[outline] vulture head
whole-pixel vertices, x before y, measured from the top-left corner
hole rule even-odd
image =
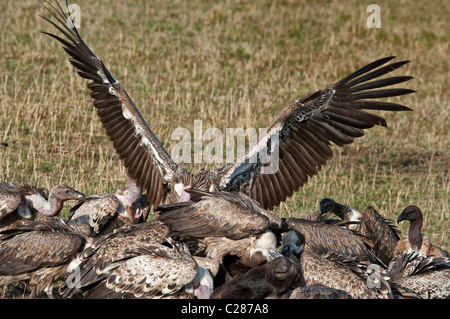
[[[51,217],[55,216],[59,213],[62,208],[64,202],[69,200],[73,200],[84,201],[86,197],[81,193],[66,185],[58,185],[51,190],[48,196],[48,200],[39,193],[34,193],[30,195],[26,195],[25,198],[31,202],[33,206],[40,214],[44,216]]]
[[[419,207],[412,205],[405,207],[404,209],[398,217],[397,219],[397,223],[398,223],[405,220],[414,221],[422,217],[422,212]]]
[[[73,200],[84,201],[85,199],[85,195],[66,185],[58,185],[51,190],[49,194],[49,199],[53,197],[63,202],[69,200]]]

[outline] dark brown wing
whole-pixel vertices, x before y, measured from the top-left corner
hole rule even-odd
[[[387,270],[387,275],[390,279],[392,291],[400,295],[404,298],[442,299],[446,299],[450,298],[450,259],[444,257],[426,256],[420,255],[416,252],[405,253],[395,256],[392,260]]]
[[[319,255],[325,255],[334,254],[338,256],[357,258],[362,261],[368,261],[385,266],[383,262],[374,254],[366,244],[362,236],[355,235],[352,231],[332,224],[325,224],[298,218],[289,218],[285,220],[290,229],[291,229],[301,233],[305,236],[305,242],[306,250],[309,250]]]
[[[407,107],[396,103],[373,100],[374,99],[398,96],[415,92],[413,90],[400,88],[383,88],[410,80],[411,76],[398,76],[380,79],[378,78],[406,64],[407,60],[384,65],[394,57],[388,57],[373,62],[358,70],[327,88],[305,97],[286,107],[269,126],[265,134],[248,151],[244,156],[223,170],[220,186],[222,190],[240,190],[245,192],[267,209],[271,209],[290,196],[321,170],[322,166],[333,156],[332,143],[342,147],[353,142],[355,138],[362,137],[365,129],[369,129],[375,125],[387,126],[385,119],[364,110],[401,111],[411,110]]]
[[[413,276],[433,271],[450,271],[450,258],[443,257],[429,256],[425,256],[421,255],[416,252],[412,252],[410,253],[403,253],[396,256],[391,261],[387,270],[387,276],[394,281],[406,277]]]
[[[195,238],[214,237],[225,237],[236,240],[251,236],[262,232],[268,228],[270,221],[268,217],[253,208],[249,202],[245,200],[246,195],[234,192],[204,192],[208,196],[202,196],[200,200],[196,202],[186,202],[164,205],[157,208],[156,211],[161,212],[157,219],[170,226],[169,227],[174,231],[184,235]]]
[[[350,229],[364,236],[370,240],[375,254],[382,260],[385,265],[388,265],[394,254],[395,248],[397,243],[400,238],[398,229],[388,220],[387,220],[376,211],[374,207],[369,206],[361,213],[354,209],[341,204],[329,198],[323,198],[320,203],[320,212],[325,215],[329,213],[333,213],[337,216],[345,221],[359,221],[359,224],[346,226]]]
[[[396,229],[391,226],[372,206],[368,206],[363,213],[363,222],[365,231],[364,235],[371,239],[374,245],[373,249],[380,259],[387,265],[393,257],[396,245],[399,239],[398,233]]]
[[[109,72],[101,60],[99,60],[83,41],[75,27],[69,28],[66,22],[69,17],[58,4],[58,10],[48,2],[47,9],[57,21],[57,24],[47,18],[41,17],[49,22],[65,36],[67,40],[55,35],[43,32],[56,39],[64,45],[64,50],[72,57],[68,60],[77,68],[78,75],[91,81],[88,86],[91,91],[91,96],[94,100],[94,106],[107,133],[129,174],[147,195],[149,202],[155,207],[159,205],[164,192],[163,186],[165,182],[164,178],[170,178],[178,168],[145,121],[123,87]]]
[[[40,268],[57,266],[68,262],[78,252],[84,247],[85,239],[81,235],[72,232],[71,228],[57,219],[50,219],[39,221],[29,221],[22,225],[0,232],[0,275],[14,275],[35,270]]]
[[[126,225],[114,231],[97,239],[94,246],[86,248],[81,255],[79,267],[81,269],[77,288],[81,291],[85,291],[95,284],[103,280],[108,275],[104,270],[113,263],[123,258],[125,252],[133,249],[133,247],[163,242],[170,235],[170,228],[156,220],[152,220],[138,224]],[[72,296],[79,291],[65,284],[61,289],[62,294],[66,297]],[[128,254],[130,258],[132,254]]]

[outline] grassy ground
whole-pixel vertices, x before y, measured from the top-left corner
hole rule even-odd
[[[328,85],[357,68],[375,59],[391,55],[412,61],[395,74],[416,77],[405,86],[417,90],[416,94],[393,99],[413,108],[415,112],[379,113],[387,118],[388,128],[374,127],[362,138],[342,149],[335,147],[335,157],[309,183],[274,211],[283,216],[302,216],[317,209],[323,196],[360,209],[372,204],[386,217],[395,218],[406,205],[415,204],[423,209],[425,216],[424,230],[434,243],[450,250],[449,177],[449,73],[450,32],[448,26],[449,8],[438,1],[395,1],[381,3],[381,29],[367,28],[367,4],[360,1],[220,1],[98,1],[76,0],[81,9],[81,36],[124,86],[155,133],[169,152],[178,141],[170,138],[176,127],[184,127],[193,132],[194,120],[202,120],[204,130],[210,128],[266,127],[279,111],[291,101]],[[38,14],[48,15],[36,0],[0,1],[0,144],[0,180],[34,183],[49,188],[61,183],[66,183],[88,194],[112,191],[125,184],[122,167],[93,109],[86,81],[79,78],[59,44],[40,31],[55,31]],[[194,172],[205,164],[185,165]],[[406,233],[406,223],[399,228]]]

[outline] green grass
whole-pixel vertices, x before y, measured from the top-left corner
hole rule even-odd
[[[382,29],[369,29],[366,25],[366,4],[353,0],[335,2],[273,1],[233,1],[217,3],[213,1],[98,1],[76,0],[81,9],[81,34],[86,42],[124,86],[155,133],[169,152],[177,142],[169,138],[176,127],[185,127],[192,131],[194,120],[203,120],[203,131],[209,127],[232,128],[266,127],[281,109],[295,99],[327,86],[364,64],[384,56],[393,55],[412,61],[395,74],[416,77],[405,86],[417,90],[416,94],[393,99],[411,107],[415,111],[397,113],[377,112],[388,120],[388,128],[373,127],[364,137],[341,149],[335,147],[335,156],[308,184],[274,211],[283,216],[303,216],[318,209],[318,202],[325,196],[362,210],[372,204],[386,217],[395,218],[406,205],[415,204],[422,208],[426,217],[424,230],[434,243],[450,250],[449,183],[449,68],[448,58],[450,34],[448,27],[449,8],[438,1],[401,1],[381,3]],[[88,194],[112,191],[125,184],[123,169],[94,111],[85,80],[80,79],[58,43],[40,31],[56,31],[38,16],[47,12],[35,0],[0,2],[3,21],[0,27],[0,140],[9,147],[0,146],[0,180],[34,183],[49,188],[64,182]],[[194,172],[205,164],[185,165]],[[400,223],[400,228],[405,234],[407,225]]]

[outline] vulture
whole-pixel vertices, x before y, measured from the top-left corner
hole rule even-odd
[[[216,288],[211,296],[211,299],[277,299],[282,297],[291,290],[304,285],[303,279],[300,267],[290,259],[282,256],[262,265],[252,268],[244,274]]]
[[[353,299],[351,295],[344,290],[332,288],[324,286],[306,286],[302,287],[298,287],[292,291],[289,295],[289,299]]]
[[[248,267],[255,267],[273,259],[280,254],[276,250],[278,242],[276,232],[280,231],[281,219],[271,212],[264,209],[253,199],[241,192],[210,192],[190,189],[186,189],[194,201],[161,205],[156,210],[159,215],[157,219],[170,227],[173,233],[183,241],[196,241],[199,248],[193,253],[200,255],[203,249],[206,256],[221,263],[225,256],[230,255],[239,257],[242,264]]]
[[[130,250],[150,244],[162,244],[171,233],[170,228],[159,221],[155,220],[149,221],[137,224],[127,224],[110,233],[94,238],[94,245],[85,249],[78,259],[73,261],[68,267],[68,271],[72,273],[78,270],[78,278],[76,286],[65,283],[60,290],[63,297],[69,297],[89,294],[90,289],[103,281],[109,274],[109,269],[117,261],[122,259],[126,251],[129,258],[132,254]]]
[[[429,237],[421,232],[423,224],[423,214],[420,208],[414,205],[410,205],[405,207],[397,219],[397,223],[406,220],[410,220],[410,227],[409,229],[408,238],[401,238],[398,242],[395,248],[394,255],[415,251],[422,255],[426,256],[431,255],[441,257],[450,257],[449,252],[435,245],[431,244]]]
[[[69,56],[69,60],[81,77],[90,81],[88,85],[94,106],[105,130],[129,175],[146,194],[152,207],[190,199],[185,189],[189,188],[210,191],[240,191],[259,202],[264,209],[271,210],[289,197],[320,171],[322,167],[333,155],[332,144],[342,147],[363,136],[366,130],[376,125],[386,127],[386,119],[367,111],[410,111],[411,109],[401,104],[377,100],[413,93],[411,89],[389,87],[411,80],[411,76],[382,77],[404,65],[410,61],[391,62],[395,57],[391,56],[379,59],[368,64],[324,89],[296,100],[281,110],[256,143],[250,145],[247,151],[232,164],[215,168],[210,171],[205,169],[192,173],[173,160],[146,122],[121,83],[112,75],[101,60],[89,49],[73,24],[68,24],[70,17],[57,2],[55,6],[47,2],[46,8],[54,18],[42,17],[59,31],[60,35],[43,32],[61,43]]]
[[[371,243],[367,241],[365,237],[358,234],[344,227],[337,225],[291,217],[284,220],[282,228],[302,233],[305,237],[305,250],[310,251],[318,255],[324,255],[333,254],[345,257],[351,256],[356,258],[361,261],[367,261],[372,263],[381,265],[384,269],[387,267],[373,251],[370,246]]]
[[[319,286],[324,286],[329,288],[341,290],[345,292],[355,299],[391,299],[393,295],[387,280],[382,276],[384,273],[379,265],[373,264],[371,268],[366,262],[360,262],[355,258],[351,257],[345,258],[341,255],[337,255],[332,253],[321,255],[306,249],[308,241],[306,236],[297,231],[290,230],[283,235],[283,242],[282,255],[289,257],[293,254],[299,261],[306,287]],[[298,245],[304,241],[305,249]],[[378,270],[380,273],[373,273]]]
[[[49,298],[53,298],[53,286],[56,281],[67,277],[67,267],[72,261],[77,259],[82,250],[93,244],[92,239],[88,237],[91,228],[86,224],[71,223],[58,218],[50,218],[45,220],[27,221],[20,225],[0,232],[0,285],[7,285],[11,283],[27,280],[32,288],[30,298],[35,298],[42,292],[46,293]]]
[[[389,265],[387,273],[393,292],[398,294],[402,298],[407,298],[409,297],[427,299],[450,299],[450,259],[446,257],[424,256],[415,251],[407,253],[403,253],[395,256]]]
[[[191,254],[187,245],[175,241],[168,237],[162,244],[156,243],[132,247],[124,251],[120,257],[109,263],[104,272],[105,277],[85,294],[86,299],[132,299],[189,298],[208,299],[213,291],[213,278],[209,270],[198,264]]]
[[[21,224],[24,220],[34,220],[37,212],[44,216],[51,217],[57,215],[63,207],[63,203],[68,200],[73,200],[84,201],[85,197],[83,194],[66,185],[59,185],[53,188],[49,193],[47,189],[25,184],[11,183],[0,181],[0,230],[4,230]]]
[[[97,237],[110,232],[126,224],[135,224],[146,220],[150,209],[148,202],[145,197],[138,191],[134,194],[130,196],[133,192],[131,187],[125,187],[117,190],[114,194],[106,193],[88,196],[85,201],[72,208],[69,213],[69,220],[87,223],[92,227],[92,237]]]
[[[374,253],[382,260],[385,265],[388,265],[394,255],[394,251],[397,243],[400,238],[400,233],[390,220],[382,217],[373,206],[368,206],[362,213],[357,210],[338,203],[333,200],[328,198],[323,198],[320,203],[320,210],[321,214],[333,213],[344,221],[355,221],[360,223],[347,225],[348,228],[368,238],[372,243]]]

